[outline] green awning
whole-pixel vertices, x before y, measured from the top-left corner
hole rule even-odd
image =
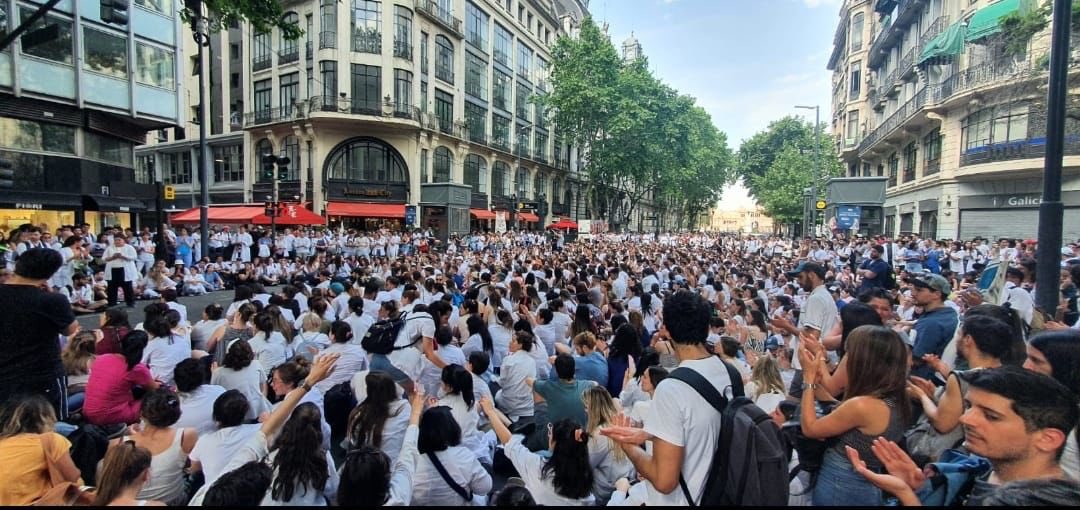
[[[985,7],[977,11],[973,14],[968,22],[966,41],[972,42],[991,35],[998,33],[1001,29],[999,21],[1004,16],[1018,11],[1025,2],[1022,0],[1001,0]]]
[[[969,31],[963,21],[957,21],[948,27],[926,44],[919,57],[918,65],[932,58],[939,57],[960,55],[963,51],[965,35]]]

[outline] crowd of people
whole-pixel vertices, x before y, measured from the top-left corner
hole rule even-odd
[[[475,233],[438,243],[429,233],[283,230],[273,237],[244,229],[214,231],[206,258],[188,231],[93,233],[85,226],[61,228],[55,244],[33,225],[11,235],[0,301],[0,459],[0,504],[58,503],[55,488],[69,486],[100,504],[232,505],[681,505],[764,502],[804,506],[914,504],[1065,505],[1080,500],[1080,401],[1080,321],[1076,306],[1080,269],[1076,244],[1061,248],[1061,307],[1046,314],[1033,304],[1035,245],[1016,240],[941,243],[916,236],[787,240],[776,237],[705,233],[603,234],[578,242],[542,232]],[[178,296],[230,290],[232,301],[189,312]],[[143,322],[132,325],[118,293],[130,305],[144,297]],[[101,312],[100,327],[81,330],[75,313]]]

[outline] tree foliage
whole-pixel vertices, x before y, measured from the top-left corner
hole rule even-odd
[[[536,99],[549,111],[560,134],[578,147],[589,188],[586,195],[591,211],[600,217],[625,225],[643,200],[651,200],[662,207],[706,207],[717,199],[724,185],[730,182],[732,155],[723,133],[716,129],[707,113],[689,96],[683,95],[654,76],[643,58],[630,62],[623,62],[612,44],[590,18],[585,18],[577,38],[560,37],[552,51],[551,78],[552,92]]]
[[[250,23],[254,33],[264,33],[276,28],[281,31],[283,38],[294,41],[302,36],[303,32],[298,23],[285,21],[283,17],[284,13],[283,2],[276,0],[201,0],[197,1],[187,0],[186,5],[181,11],[181,17],[186,23],[190,23],[197,16],[195,10],[200,2],[205,5],[209,13],[208,18],[209,29],[213,32],[217,32],[233,24]]]

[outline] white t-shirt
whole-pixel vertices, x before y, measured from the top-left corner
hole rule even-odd
[[[423,345],[422,338],[434,338],[436,328],[432,317],[425,312],[414,313],[410,305],[406,311],[406,321],[395,342],[395,347],[405,347],[393,351],[387,356],[392,365],[402,371],[414,381],[419,379],[423,365],[423,358],[422,351]]]
[[[198,436],[206,435],[216,430],[217,426],[213,419],[213,405],[215,400],[227,390],[217,385],[203,384],[190,393],[179,393],[179,397],[181,409],[181,416],[174,426],[178,428],[195,428]]]
[[[722,422],[721,415],[695,390],[686,383],[670,377],[658,384],[644,421],[644,430],[657,438],[685,449],[681,471],[691,495],[696,498],[700,498],[712,459]],[[730,376],[723,362],[718,357],[709,357],[704,359],[683,361],[679,366],[695,370],[709,381],[728,398],[732,397]],[[661,493],[645,480],[649,490],[648,506],[687,506],[681,487],[676,487],[668,494]]]
[[[225,468],[233,457],[260,428],[261,424],[244,424],[233,427],[218,430],[207,435],[200,436],[189,456],[192,461],[201,463],[205,479],[205,485],[210,486],[225,472]]]
[[[146,364],[154,378],[169,386],[173,385],[174,370],[177,364],[191,357],[191,350],[190,337],[171,335],[171,337],[154,337],[147,344],[143,352],[142,363]]]

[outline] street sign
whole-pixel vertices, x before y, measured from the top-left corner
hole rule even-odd
[[[826,209],[827,204],[825,200],[820,200],[816,201],[815,206],[817,210],[822,210]]]
[[[175,200],[175,190],[174,186],[169,185],[164,187],[164,200]]]

